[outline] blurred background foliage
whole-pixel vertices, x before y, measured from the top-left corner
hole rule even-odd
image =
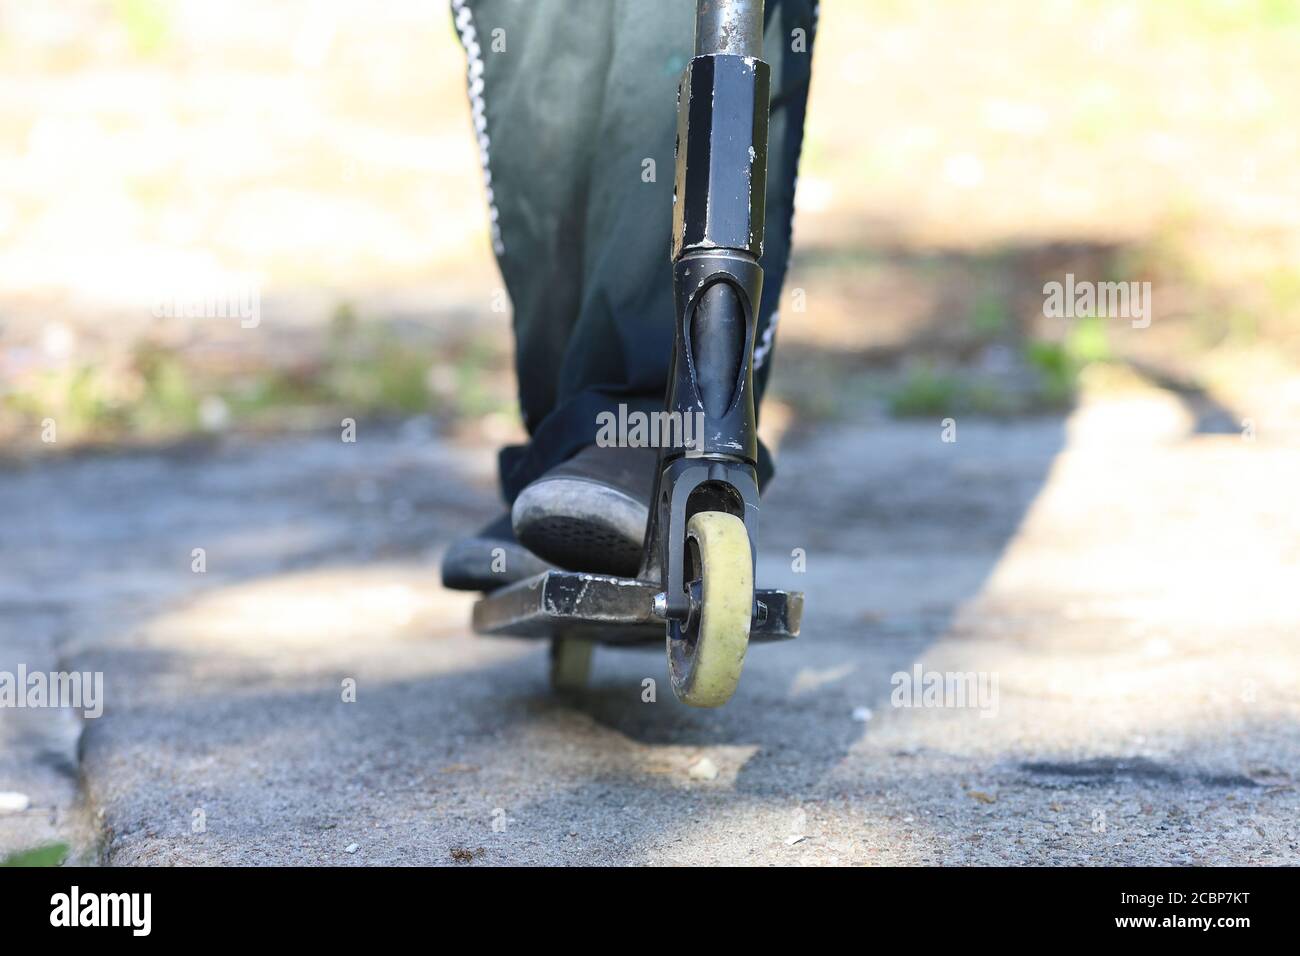
[[[316,428],[345,416],[434,418],[452,431],[503,440],[516,435],[509,325],[488,240],[482,182],[465,93],[464,61],[446,4],[420,2],[80,0],[0,3],[0,443],[12,455],[41,448],[41,422],[56,421],[59,448],[167,441],[205,433]],[[1292,0],[1046,0],[1042,3],[877,0],[823,4],[795,228],[796,250],[782,311],[770,419],[829,418],[868,402],[893,415],[1026,414],[1068,407],[1089,387],[1173,387],[1282,434],[1300,423],[1300,83],[1296,79],[1300,3]],[[1081,280],[1152,282],[1155,319],[1147,330],[1113,318],[1045,319],[1042,286],[1069,273]],[[155,302],[245,284],[260,289],[261,322],[159,315]]]

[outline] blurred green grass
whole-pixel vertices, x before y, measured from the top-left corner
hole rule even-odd
[[[165,45],[169,31],[170,17],[169,5],[163,0],[114,0],[113,8],[115,16],[124,28],[130,40],[131,48],[137,55],[147,57],[158,53]]]
[[[257,431],[332,422],[341,416],[373,420],[427,414],[458,422],[514,411],[513,399],[501,382],[508,361],[507,344],[475,336],[440,343],[405,335],[396,322],[363,319],[349,303],[340,303],[326,324],[327,330],[314,353],[289,363],[274,364],[255,355],[246,367],[209,363],[203,349],[145,339],[132,343],[128,351],[113,361],[76,361],[26,374],[0,395],[0,431],[35,437],[46,420],[54,420],[58,444],[67,446],[165,442],[200,433],[232,429]]]
[[[0,867],[55,867],[63,865],[69,854],[69,847],[62,843],[53,843],[31,849],[10,854],[0,861]]]

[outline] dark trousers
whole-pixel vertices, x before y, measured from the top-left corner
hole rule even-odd
[[[625,404],[631,410],[662,411],[673,344],[674,313],[670,252],[677,83],[693,51],[695,0],[452,0],[453,16],[468,59],[471,104],[488,188],[494,250],[512,303],[520,405],[530,441],[501,451],[502,492],[510,502],[526,484],[596,440],[598,414]],[[771,65],[771,110],[765,243],[761,261],[765,275],[755,352],[755,393],[760,400],[770,374],[777,308],[789,256],[796,175],[802,138],[816,13],[814,0],[767,0],[763,58]],[[771,475],[771,459],[762,451],[761,478]]]

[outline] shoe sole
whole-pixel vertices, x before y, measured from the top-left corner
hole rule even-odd
[[[648,512],[646,505],[623,492],[603,484],[578,478],[559,477],[530,484],[517,498],[512,510],[512,523],[517,539],[533,554],[568,570],[631,576],[639,570]]]

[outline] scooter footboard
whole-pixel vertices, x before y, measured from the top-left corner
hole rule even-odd
[[[613,645],[632,645],[664,641],[665,621],[655,613],[656,584],[641,580],[580,572],[548,571],[486,595],[475,603],[472,615],[473,630],[480,634],[539,638],[566,637]],[[763,588],[755,591],[756,613],[750,629],[750,642],[768,642],[792,639],[798,635],[803,605],[803,593]]]

